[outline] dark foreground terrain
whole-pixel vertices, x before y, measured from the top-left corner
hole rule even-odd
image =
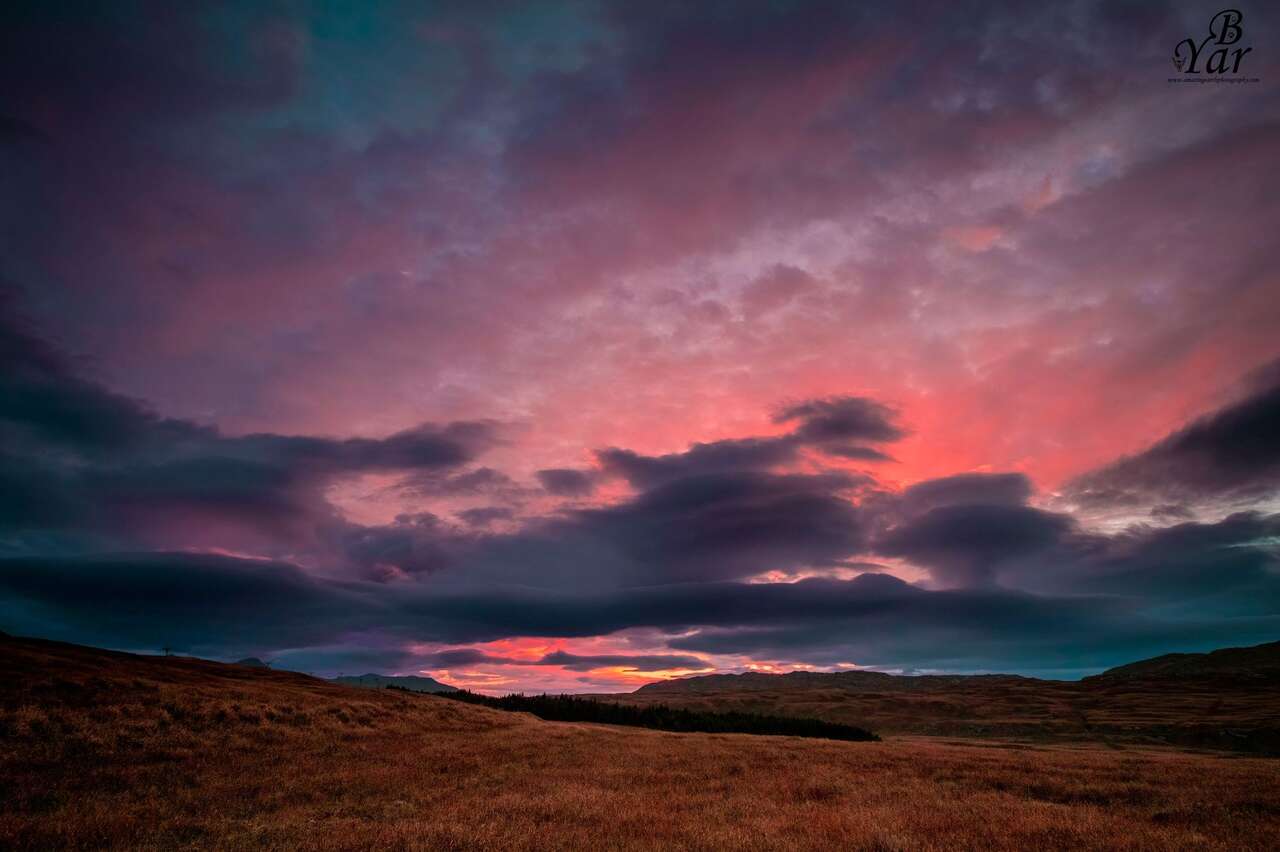
[[[1173,654],[1133,663],[1081,681],[1053,681],[1007,675],[906,677],[870,672],[713,675],[650,684],[630,694],[599,697],[634,705],[660,704],[690,709],[793,715],[863,726],[882,734],[999,738],[1036,742],[1092,742],[1107,745],[1166,745],[1280,755],[1280,646],[1279,642],[1248,648],[1226,649],[1208,654]]]
[[[730,734],[686,734],[547,721],[428,695],[350,688],[296,674],[177,658],[136,657],[57,643],[0,638],[0,849],[247,849],[977,849],[1084,848],[1272,849],[1280,830],[1280,764],[1273,760],[1159,750],[932,741],[908,738],[862,743]]]

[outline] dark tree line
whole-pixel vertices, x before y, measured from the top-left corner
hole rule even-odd
[[[641,727],[680,732],[737,733],[807,737],[849,741],[879,741],[878,735],[859,727],[809,718],[787,717],[738,712],[709,712],[670,707],[664,704],[636,706],[605,702],[568,695],[535,695],[513,694],[500,697],[492,697],[463,690],[436,694],[441,697],[503,710],[527,712],[546,720],[597,723]]]

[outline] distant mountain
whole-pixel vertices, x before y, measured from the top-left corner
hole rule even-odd
[[[630,694],[656,695],[663,694],[676,695],[824,690],[864,691],[949,691],[967,686],[986,687],[1003,684],[1065,683],[1060,681],[1046,681],[1009,674],[961,675],[893,675],[874,671],[854,670],[839,672],[796,671],[780,674],[754,672],[695,676],[645,684]],[[1227,648],[1205,653],[1174,653],[1122,665],[1083,679],[1084,685],[1131,679],[1225,679],[1256,681],[1280,681],[1280,641],[1249,647]]]
[[[631,693],[596,696],[600,699],[638,706],[662,705],[702,712],[736,712],[805,717],[858,726],[884,734],[995,738],[1041,742],[1089,740],[1114,745],[1171,745],[1280,755],[1280,642],[1246,648],[1231,648],[1203,654],[1171,654],[1125,665],[1079,681],[1043,680],[1012,675],[903,676],[864,671],[699,676],[649,684]]]
[[[254,668],[271,668],[268,664],[256,657],[249,657],[236,661],[235,665],[244,666]]]
[[[893,677],[884,673],[857,671],[832,673],[795,671],[783,674],[771,674],[756,672],[737,674],[719,674],[679,678],[647,684],[634,691],[638,693],[694,693],[736,691],[769,691],[783,689],[842,688],[873,684],[885,687],[891,683]]]
[[[869,691],[924,691],[949,688],[969,683],[1024,682],[1035,680],[1017,675],[930,675],[908,676],[861,670],[838,672],[821,672],[799,671],[777,674],[755,672],[698,676],[662,681],[644,685],[631,694],[695,694],[733,692],[760,692],[814,690]]]
[[[641,707],[659,705],[698,712],[724,712],[815,719],[872,730],[883,736],[897,735],[996,739],[1020,742],[1092,742],[1114,747],[1178,746],[1280,756],[1280,679],[1276,665],[1280,643],[1201,654],[1166,655],[1126,666],[1080,681],[1052,681],[1008,675],[902,676],[864,671],[699,677],[649,686],[632,693],[594,696],[598,700]],[[369,674],[326,681],[299,673],[174,656],[134,655],[43,640],[0,638],[0,681],[52,706],[91,707],[104,691],[135,689],[149,678],[160,678],[175,694],[187,689],[212,700],[215,686],[233,697],[286,689],[285,710],[291,713],[300,692],[315,692],[343,702],[344,685],[374,689],[392,686],[429,692],[455,688],[429,678]],[[234,718],[259,724],[259,716],[247,710]],[[15,706],[0,693],[0,731],[6,706]]]
[[[430,693],[451,692],[460,691],[455,687],[445,684],[428,677],[414,676],[388,676],[369,673],[357,676],[344,676],[332,679],[337,683],[348,686],[379,689],[392,686],[416,692]]]
[[[1280,641],[1249,647],[1227,648],[1205,653],[1172,653],[1112,668],[1098,675],[1083,679],[1087,681],[1113,681],[1125,679],[1179,679],[1280,680]]]

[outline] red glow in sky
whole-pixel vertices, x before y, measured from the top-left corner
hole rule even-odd
[[[4,258],[0,485],[25,496],[21,508],[0,507],[0,603],[20,613],[14,629],[123,648],[176,647],[214,657],[264,656],[300,670],[420,672],[478,689],[609,691],[699,671],[863,665],[903,670],[1020,670],[1075,676],[1143,654],[1275,638],[1276,421],[1280,114],[1275,23],[1245,10],[1250,84],[1190,86],[1169,82],[1169,52],[1205,15],[1187,4],[864,8],[857,4],[694,4],[679,9],[605,3],[565,9],[542,3],[515,20],[494,9],[233,10],[179,9],[95,18],[75,27],[36,12],[0,36],[0,158],[17,178],[0,207],[10,247]],[[142,613],[125,626],[107,600]]]

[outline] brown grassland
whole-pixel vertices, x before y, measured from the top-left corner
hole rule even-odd
[[[1037,742],[1094,742],[1105,746],[1170,745],[1280,754],[1280,676],[1254,678],[1193,676],[1178,678],[1143,677],[1093,678],[1080,682],[1051,681],[1009,676],[861,679],[856,675],[823,683],[794,685],[789,679],[766,676],[747,689],[688,681],[661,682],[633,693],[603,696],[599,699],[641,706],[656,703],[698,711],[731,711],[808,717],[862,726],[881,734],[995,738]]]
[[[742,735],[681,734],[546,721],[429,696],[343,687],[304,676],[185,659],[137,657],[41,641],[0,638],[0,848],[257,849],[1064,849],[1073,848],[1273,849],[1280,834],[1280,761],[1155,749],[894,738],[875,744]]]

